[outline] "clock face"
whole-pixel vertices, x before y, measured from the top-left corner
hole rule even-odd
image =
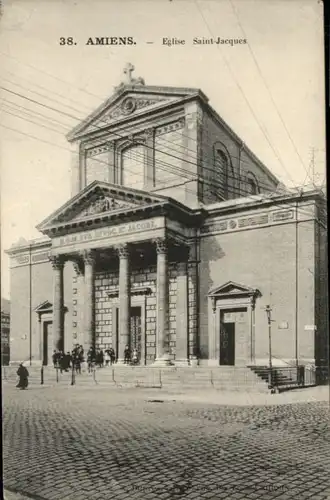
[[[128,114],[132,113],[135,109],[136,107],[136,103],[134,99],[130,97],[127,97],[123,102],[121,107],[124,114]]]

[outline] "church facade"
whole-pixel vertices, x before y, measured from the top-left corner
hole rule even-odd
[[[119,364],[123,361],[125,345],[138,350],[140,365],[188,365],[197,357],[201,365],[215,366],[222,365],[243,366],[268,364],[269,346],[267,306],[271,309],[272,348],[273,364],[308,363],[325,364],[328,326],[327,271],[327,251],[324,198],[318,191],[290,193],[252,152],[209,104],[206,96],[199,89],[147,86],[141,78],[134,80],[130,64],[126,69],[126,79],[109,99],[68,135],[72,147],[71,198],[37,226],[43,237],[33,241],[21,241],[9,250],[11,265],[11,361],[30,360],[32,364],[51,364],[52,349],[71,350],[74,344],[82,344],[86,350],[92,345],[102,349],[113,347]]]

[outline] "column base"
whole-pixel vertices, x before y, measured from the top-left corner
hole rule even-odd
[[[168,354],[164,354],[158,357],[157,357],[153,364],[153,366],[160,367],[169,366],[173,365],[173,363],[170,358]]]
[[[175,363],[175,366],[179,367],[183,367],[190,366],[190,364],[189,360],[185,358],[180,358],[182,359],[176,359],[174,363]]]

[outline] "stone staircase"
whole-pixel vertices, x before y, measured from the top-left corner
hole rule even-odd
[[[221,366],[212,368],[208,367],[171,367],[157,368],[150,366],[119,366],[115,365],[111,367],[97,368],[90,374],[86,369],[82,368],[82,373],[72,375],[72,371],[60,373],[52,367],[43,367],[43,384],[49,386],[70,386],[83,387],[104,386],[122,388],[151,388],[179,393],[191,391],[201,391],[205,390],[251,392],[269,392],[267,380],[266,381],[256,373],[247,367]],[[2,367],[2,379],[4,383],[14,384],[17,379],[16,373],[17,367]],[[41,385],[41,367],[27,366],[30,374],[29,381],[30,386]]]
[[[299,386],[303,382],[299,382],[299,376],[302,377],[304,376],[304,367],[300,366],[298,369],[294,366],[278,367],[280,366],[272,366],[272,382],[275,387],[281,389]],[[269,377],[269,366],[251,366],[250,369],[263,381],[268,383]]]

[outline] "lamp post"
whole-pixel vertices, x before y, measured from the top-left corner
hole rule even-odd
[[[271,314],[272,310],[268,304],[265,309],[266,310],[268,325],[269,346],[269,364],[268,383],[269,389],[272,389],[273,386],[272,381],[272,354],[271,335]]]

